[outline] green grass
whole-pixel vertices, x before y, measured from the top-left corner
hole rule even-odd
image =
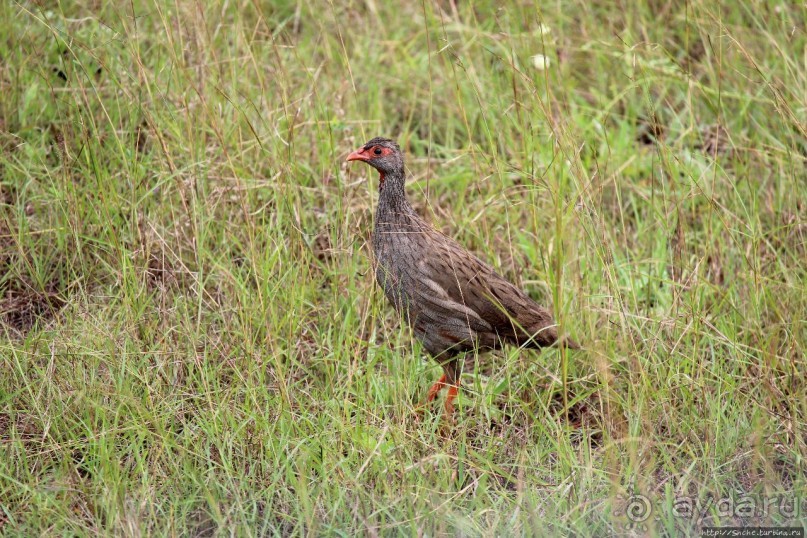
[[[557,2],[548,4],[448,1],[399,4],[364,2],[4,2],[0,9],[0,532],[10,535],[578,535],[695,533],[704,524],[804,524],[807,519],[805,350],[807,346],[807,83],[805,9],[789,2]],[[412,409],[439,374],[375,287],[369,241],[378,180],[367,167],[344,164],[346,153],[376,135],[397,137],[407,151],[410,199],[429,219],[551,307],[567,332],[586,346],[581,352],[507,350],[467,362],[455,424],[445,422],[437,405],[417,422]],[[534,67],[537,53],[550,59],[547,70]]]

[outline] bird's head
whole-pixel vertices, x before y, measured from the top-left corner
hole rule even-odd
[[[398,174],[403,175],[404,169],[403,156],[399,146],[395,141],[387,138],[376,137],[369,141],[363,146],[350,154],[346,160],[349,161],[361,161],[365,162],[379,171],[382,181],[387,174]]]

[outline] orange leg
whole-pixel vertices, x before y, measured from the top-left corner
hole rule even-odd
[[[446,380],[446,376],[444,373],[439,380],[435,382],[429,390],[427,394],[426,399],[421,403],[416,406],[416,415],[420,417],[423,413],[427,404],[435,399],[441,390],[447,385]]]
[[[448,393],[445,405],[445,411],[450,420],[454,409],[453,402],[457,396],[459,388],[459,382],[457,368],[458,365],[456,360],[452,360],[443,364],[444,374],[431,386],[423,403],[417,406],[417,414],[421,415],[427,403],[433,401],[443,388],[448,387]]]
[[[446,376],[444,373],[441,378],[436,382],[434,384],[429,390],[426,398],[426,402],[432,402],[437,395],[446,385]]]
[[[457,397],[459,389],[459,380],[457,380],[456,384],[449,386],[448,392],[445,403],[445,408],[446,414],[449,418],[453,415],[454,409],[453,400]]]

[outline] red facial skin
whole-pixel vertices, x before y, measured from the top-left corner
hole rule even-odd
[[[380,146],[372,146],[374,147],[366,148],[362,147],[353,152],[347,157],[346,161],[353,161],[357,160],[361,161],[368,162],[375,158],[383,157],[392,153],[391,149]],[[378,154],[373,153],[376,149],[380,149],[382,153]]]
[[[353,152],[347,157],[346,161],[363,161],[368,163],[374,159],[386,156],[392,153],[391,149],[381,146],[376,145],[368,148],[362,147]],[[385,176],[383,171],[379,170],[380,177],[379,190],[383,187]],[[377,154],[374,152],[381,149],[381,153]]]

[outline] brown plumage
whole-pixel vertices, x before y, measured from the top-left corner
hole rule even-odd
[[[492,267],[469,252],[456,242],[439,232],[417,215],[405,196],[405,174],[402,154],[398,145],[391,139],[374,138],[348,156],[347,161],[360,160],[376,168],[380,174],[380,195],[376,213],[373,244],[376,261],[376,277],[386,296],[407,321],[430,355],[443,366],[444,375],[429,391],[427,400],[431,401],[444,386],[449,388],[445,411],[451,414],[459,383],[459,355],[470,351],[498,349],[507,344],[536,348],[551,346],[558,343],[568,348],[578,348],[577,344],[567,338],[559,339],[557,327],[550,312],[535,302],[524,292],[499,275]]]

